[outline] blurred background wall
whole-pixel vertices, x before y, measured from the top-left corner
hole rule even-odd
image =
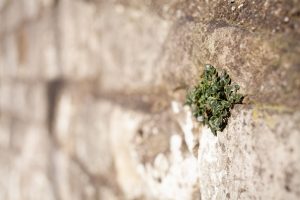
[[[0,0],[0,200],[60,200],[171,199],[300,199],[300,74],[300,3],[296,0],[283,1],[253,0],[220,1],[144,0]],[[188,108],[183,107],[186,89],[196,83],[205,63],[213,64],[218,70],[226,69],[234,81],[241,85],[241,92],[247,96],[243,104],[235,106],[226,129],[216,137],[206,128],[194,121]]]

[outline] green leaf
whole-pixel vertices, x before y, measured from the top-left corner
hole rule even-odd
[[[185,104],[191,106],[193,116],[200,119],[201,122],[209,126],[214,135],[217,135],[217,131],[222,131],[226,126],[228,119],[230,115],[230,110],[234,104],[241,103],[243,99],[243,95],[236,92],[241,88],[236,84],[231,84],[231,79],[224,69],[219,75],[216,69],[211,65],[207,64],[202,75],[201,74],[201,79],[197,85],[187,92]]]

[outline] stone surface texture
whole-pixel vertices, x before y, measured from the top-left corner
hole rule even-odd
[[[7,200],[163,200],[194,200],[253,199],[296,200],[300,198],[300,1],[296,0],[281,1],[277,0],[160,0],[0,0],[0,199]],[[193,119],[189,108],[184,105],[186,90],[197,82],[205,63],[214,65],[218,70],[226,69],[235,83],[241,85],[241,93],[246,95],[243,104],[234,106],[227,127],[215,137],[211,132]]]

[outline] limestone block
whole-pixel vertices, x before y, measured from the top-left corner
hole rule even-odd
[[[233,111],[233,115],[229,122],[228,127],[216,137],[212,135],[209,129],[204,129],[201,134],[199,153],[199,169],[201,192],[202,199],[249,199],[253,198],[272,199],[297,199],[299,196],[299,159],[299,145],[300,141],[299,134],[299,112],[292,113],[286,112],[276,112],[274,107],[261,109],[240,106]]]

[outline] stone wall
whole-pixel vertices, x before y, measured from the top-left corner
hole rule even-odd
[[[64,200],[99,199],[103,200],[130,199],[187,199],[300,199],[300,2],[296,0],[280,1],[258,0],[212,1],[150,0],[0,0],[0,199],[15,200]],[[234,107],[227,128],[215,137],[207,127],[203,127],[192,118],[189,108],[183,106],[187,88],[196,83],[205,63],[213,64],[218,70],[226,69],[234,81],[241,86],[241,92],[246,95],[243,104]]]

